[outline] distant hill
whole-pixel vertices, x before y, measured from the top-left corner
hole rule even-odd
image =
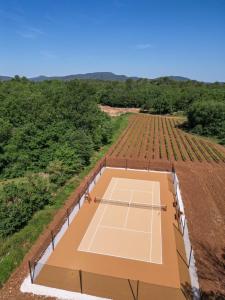
[[[115,74],[111,72],[95,72],[91,73],[81,74],[76,74],[64,76],[47,76],[41,75],[36,77],[28,78],[28,79],[32,81],[37,82],[48,80],[62,80],[66,81],[76,79],[102,80],[109,81],[124,81],[128,79],[132,79],[135,80],[142,79],[139,77],[130,77],[125,75],[121,75]],[[148,79],[151,80],[155,80],[167,78],[172,80],[179,81],[187,81],[192,79],[180,76],[166,76],[164,77],[160,77],[153,79]],[[12,77],[6,76],[0,76],[0,81],[4,81],[12,79]]]
[[[95,73],[78,74],[63,76],[53,76],[49,77],[45,76],[41,76],[30,78],[30,80],[34,81],[53,80],[55,79],[60,80],[64,80],[83,79],[102,80],[116,81],[124,81],[130,78],[134,79],[135,80],[140,79],[137,77],[130,77],[123,75],[118,75],[111,72],[93,72]]]
[[[154,80],[163,79],[168,79],[178,81],[188,81],[192,79],[190,79],[185,77],[179,76],[162,76],[164,77],[159,77],[154,79]]]
[[[0,81],[5,81],[13,79],[12,78],[8,76],[0,76]]]
[[[169,79],[177,81],[187,81],[192,79],[190,79],[185,77],[179,76],[168,76]]]

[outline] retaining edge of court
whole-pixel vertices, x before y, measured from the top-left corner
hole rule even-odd
[[[196,264],[195,263],[194,252],[191,244],[187,222],[185,215],[184,203],[182,199],[181,192],[181,191],[178,178],[174,168],[173,179],[173,183],[177,202],[178,202],[179,209],[182,214],[181,213],[180,219],[181,225],[184,244],[185,248],[186,256],[188,263],[189,273],[191,282],[191,286],[194,300],[198,300],[201,299],[201,294],[198,279]]]

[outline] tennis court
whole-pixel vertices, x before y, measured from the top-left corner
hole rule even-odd
[[[141,171],[137,170],[126,170],[114,168],[106,168],[99,180],[89,194],[92,201],[86,200],[46,262],[36,265],[35,283],[41,285],[75,292],[79,292],[109,299],[126,300],[148,300],[150,294],[153,299],[171,299],[183,300],[184,296],[180,290],[181,282],[188,282],[185,263],[177,257],[175,228],[176,222],[174,217],[173,196],[171,188],[171,179],[170,174],[166,173]],[[179,252],[182,253],[182,249],[179,245]],[[180,268],[181,263],[184,267]]]
[[[165,213],[165,206],[161,206],[160,193],[160,185],[159,181],[142,180],[122,178],[112,177],[107,189],[104,194],[103,198],[95,198],[100,203],[90,224],[79,246],[78,250],[88,252],[142,261],[160,264],[162,263],[162,247],[161,224],[161,214]]]

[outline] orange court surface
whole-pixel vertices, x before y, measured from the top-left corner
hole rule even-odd
[[[106,168],[96,185],[90,193],[91,201],[86,201],[59,242],[46,263],[39,268],[40,272],[35,279],[35,283],[51,287],[93,295],[106,298],[119,300],[126,299],[138,299],[142,300],[153,299],[185,299],[181,286],[190,283],[188,270],[186,263],[183,241],[179,231],[175,215],[172,177],[170,173],[152,171],[130,170],[111,168]]]

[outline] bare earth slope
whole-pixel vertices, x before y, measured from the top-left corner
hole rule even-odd
[[[176,169],[181,186],[182,195],[185,205],[186,216],[188,221],[188,225],[195,254],[200,286],[206,295],[206,300],[209,295],[217,294],[225,297],[225,287],[224,283],[225,275],[225,185],[225,168],[223,165],[207,164],[177,164]]]
[[[129,113],[137,113],[141,110],[137,108],[124,108],[114,107],[103,105],[99,105],[100,109],[104,112],[106,113],[110,116],[115,117],[113,116],[118,116],[122,114]]]

